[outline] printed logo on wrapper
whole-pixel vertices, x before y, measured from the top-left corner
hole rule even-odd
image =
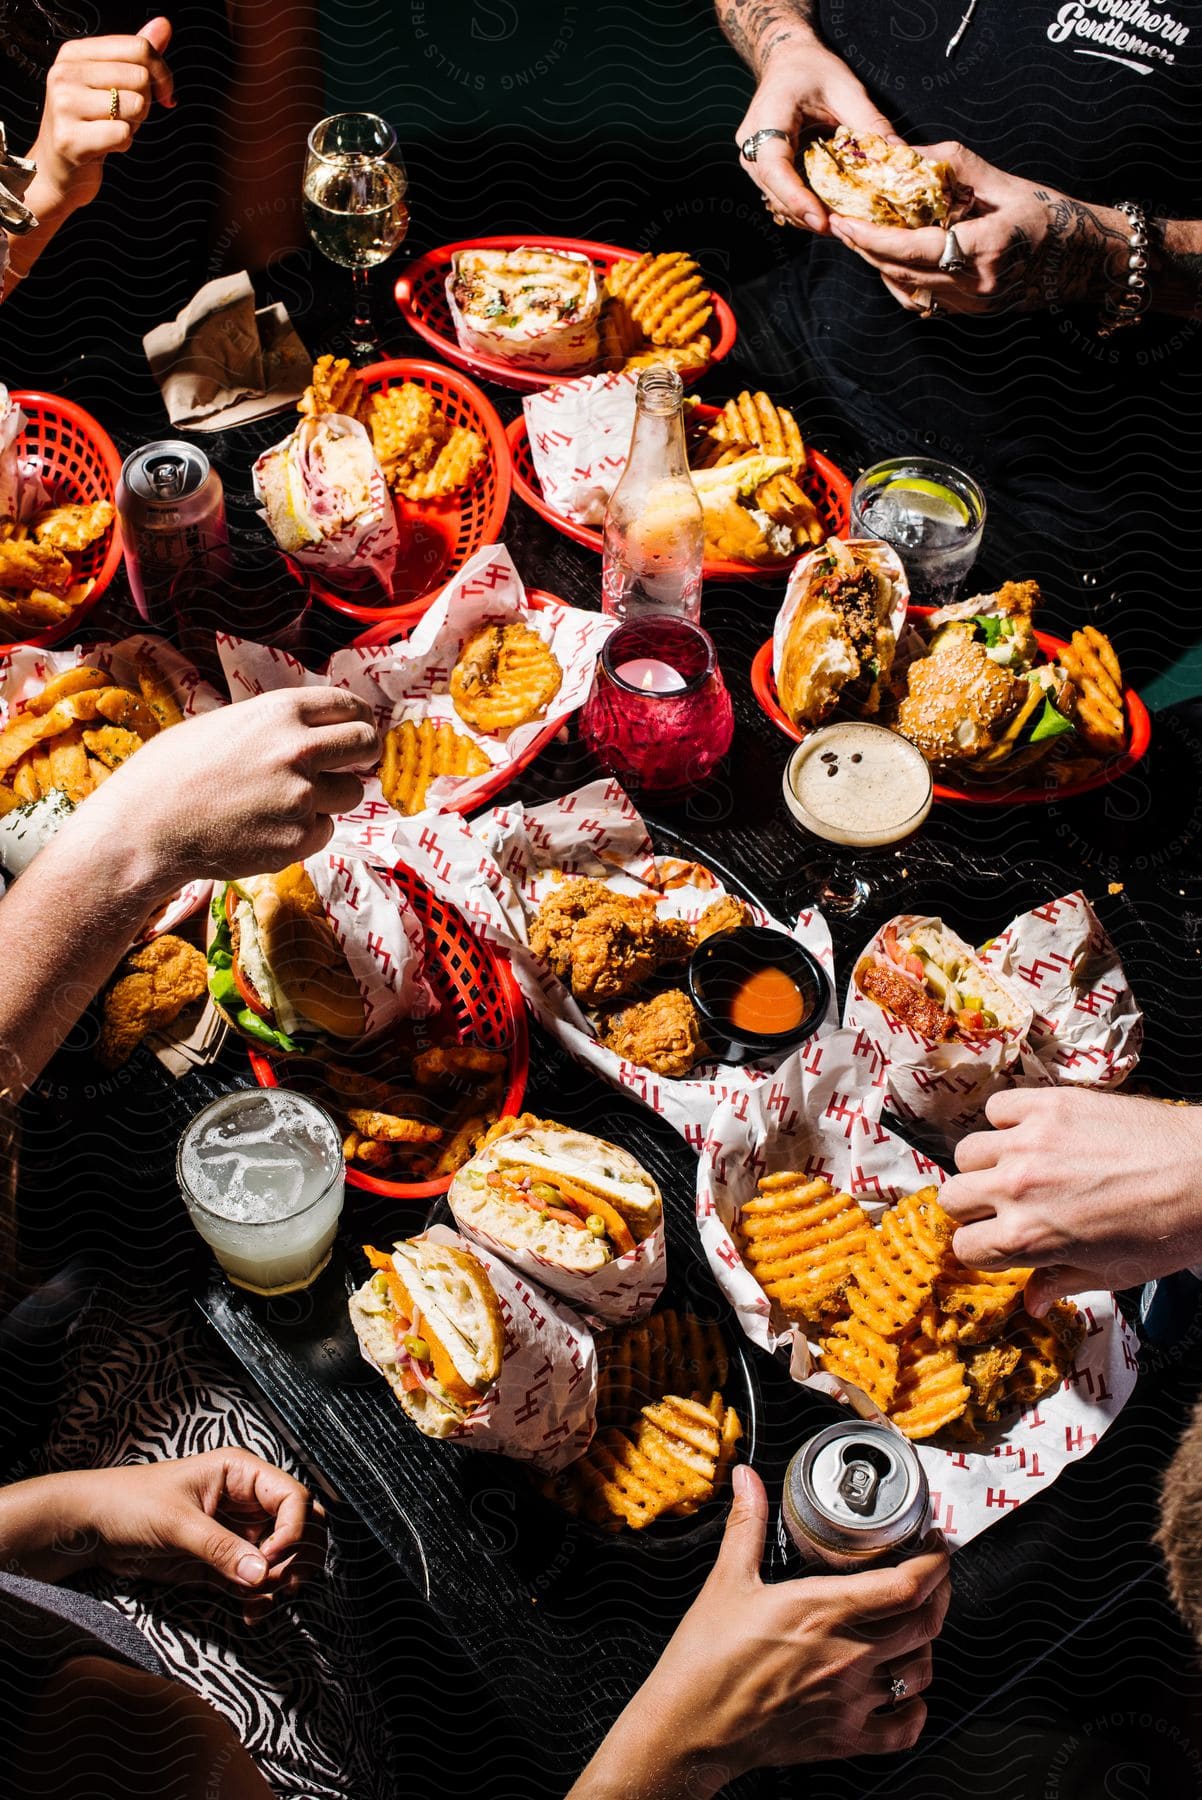
[[[364,1001],[366,1021],[364,1036],[371,1036],[404,1019],[427,1017],[436,1010],[437,1000],[424,975],[425,943],[421,925],[400,886],[389,873],[329,846],[305,863]]]
[[[1013,1086],[1043,1086],[1068,1083],[1114,1088],[1128,1077],[1138,1062],[1143,1034],[1142,1015],[1129,986],[1118,954],[1085,896],[1078,891],[1017,916],[978,956],[1021,1010],[1021,1025],[977,1038],[934,1042],[887,1014],[858,987],[856,972],[865,957],[883,954],[884,933],[892,927],[901,933],[939,922],[924,916],[900,915],[880,929],[856,959],[844,1003],[843,1025],[858,1030],[872,1047],[885,1073],[889,1106],[898,1116],[935,1135],[949,1153],[963,1136],[986,1125],[985,1104],[991,1094]]]
[[[494,253],[469,250],[457,254],[444,286],[447,304],[460,348],[548,374],[577,374],[596,362],[599,352],[598,326],[601,307],[601,295],[595,268],[590,259],[578,253],[557,251],[552,254],[587,269],[587,287],[572,319],[566,320],[531,314],[506,324],[461,309],[453,290],[462,260]],[[537,245],[519,247],[538,249]]]
[[[540,1282],[545,1287],[579,1307],[589,1323],[624,1323],[639,1320],[651,1312],[665,1285],[667,1273],[666,1240],[662,1222],[630,1251],[591,1273],[568,1271],[546,1260],[531,1249],[500,1244],[485,1230],[455,1217],[462,1235],[475,1245]],[[453,1193],[447,1197],[454,1212]]]
[[[623,472],[633,429],[636,407],[637,372],[615,372],[557,384],[524,398],[523,404],[532,458],[545,501],[557,512],[582,524],[598,527],[602,523],[608,501]]]
[[[407,719],[445,721],[478,746],[488,759],[488,769],[478,776],[438,778],[428,787],[426,820],[448,807],[469,811],[496,780],[498,769],[517,771],[520,761],[545,733],[564,723],[589,697],[597,654],[618,621],[563,605],[532,609],[508,551],[502,545],[482,547],[455,575],[409,636],[387,646],[352,647],[335,653],[321,672],[312,672],[295,660],[246,640],[225,636],[217,642],[230,693],[235,699],[273,689],[334,685],[347,689],[370,707],[381,732]],[[521,620],[545,640],[564,672],[560,689],[539,719],[496,735],[483,734],[458,717],[446,688],[465,641],[483,626]],[[338,841],[381,862],[394,860],[404,849],[393,827],[400,817],[384,798],[377,773],[366,771],[363,803],[338,819]]]
[[[697,1167],[696,1226],[705,1257],[747,1336],[764,1351],[787,1357],[793,1379],[840,1398],[862,1417],[882,1417],[861,1392],[815,1369],[813,1352],[801,1328],[783,1319],[743,1262],[734,1235],[741,1205],[753,1195],[758,1177],[770,1170],[794,1169],[856,1196],[875,1219],[892,1201],[945,1178],[941,1168],[879,1123],[880,1090],[856,1080],[855,1033],[843,1030],[823,1039],[825,1069],[816,1077],[795,1056],[777,1072],[796,1095],[798,1126],[785,1134],[764,1106],[764,1089],[752,1089],[743,1109],[727,1103],[716,1110]],[[1132,1393],[1138,1369],[1136,1343],[1110,1294],[1095,1292],[1075,1297],[1087,1321],[1087,1335],[1061,1388],[1020,1412],[1007,1414],[981,1446],[946,1449],[922,1442],[915,1445],[930,1483],[933,1522],[955,1548],[1053,1482],[1065,1467],[1093,1449]],[[845,1129],[848,1107],[856,1120],[850,1135]],[[838,1109],[829,1104],[836,1090],[842,1096]]]
[[[173,645],[162,639],[140,632],[122,640],[60,650],[23,647],[0,659],[0,728],[19,716],[51,677],[81,666],[102,669],[135,694],[141,693],[138,676],[138,658],[147,659],[167,686],[185,719],[225,706],[228,702]],[[141,936],[146,939],[172,930],[206,904],[213,888],[210,881],[192,881],[167,902]]]

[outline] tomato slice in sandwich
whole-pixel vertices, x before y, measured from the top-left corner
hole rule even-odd
[[[232,953],[231,973],[236,987],[245,1007],[261,1019],[269,1022],[272,1016],[271,1009],[246,977],[236,953]],[[239,896],[231,883],[226,889],[224,903],[225,914],[232,933],[236,920],[236,912]]]

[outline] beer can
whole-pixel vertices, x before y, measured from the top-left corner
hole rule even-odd
[[[200,555],[225,547],[228,540],[222,482],[202,450],[182,440],[162,440],[140,448],[124,461],[115,498],[121,522],[127,574],[137,609],[146,622],[167,627],[166,599],[176,574]]]
[[[857,1420],[836,1423],[815,1434],[793,1457],[786,1473],[782,1501],[782,1522],[805,1563],[840,1572],[854,1571],[878,1562],[902,1560],[920,1551],[928,1528],[929,1492],[924,1470],[912,1445],[889,1427],[876,1423]]]

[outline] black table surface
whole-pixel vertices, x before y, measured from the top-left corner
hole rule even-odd
[[[714,1558],[714,1527],[673,1543],[610,1542],[548,1513],[504,1463],[420,1439],[355,1353],[345,1324],[343,1252],[309,1297],[265,1307],[236,1294],[197,1253],[172,1181],[177,1132],[208,1097],[250,1078],[241,1048],[229,1045],[215,1066],[173,1084],[144,1052],[122,1074],[99,1082],[88,1053],[93,1027],[85,1019],[27,1106],[25,1179],[45,1203],[39,1223],[46,1255],[68,1216],[80,1232],[79,1186],[90,1186],[98,1241],[120,1232],[126,1262],[193,1291],[210,1324],[242,1363],[306,1459],[364,1522],[464,1653],[459,1678],[508,1721],[522,1758],[520,1778],[478,1763],[445,1792],[559,1795],[666,1640]],[[1190,1720],[1200,1690],[1189,1643],[1169,1606],[1152,1537],[1158,1478],[1200,1386],[1202,1333],[1193,1330],[1171,1351],[1146,1348],[1136,1393],[1095,1451],[1049,1490],[998,1522],[954,1558],[954,1603],[937,1653],[930,1722],[922,1747],[908,1758],[752,1776],[731,1792],[900,1797],[1149,1794],[1202,1797],[1202,1750]],[[1202,1009],[1202,732],[1187,715],[1159,715],[1147,763],[1108,790],[1039,807],[936,808],[917,838],[871,859],[874,896],[864,917],[834,927],[840,979],[873,926],[900,908],[934,911],[978,942],[1026,906],[1080,886],[1094,903],[1123,956],[1148,1022],[1141,1081],[1153,1091],[1202,1100],[1202,1056],[1193,1026]],[[784,916],[829,853],[795,831],[780,795],[789,744],[762,714],[749,687],[750,658],[770,631],[779,589],[749,584],[707,588],[702,609],[736,706],[735,745],[714,779],[674,809],[643,809],[662,848],[686,848]],[[722,1311],[692,1230],[693,1156],[669,1127],[574,1064],[535,1027],[527,1105],[629,1144],[659,1180],[667,1200],[672,1294],[716,1315]],[[599,561],[513,500],[503,537],[524,580],[585,608],[599,605]],[[820,1406],[749,1345],[757,1462],[770,1487]],[[199,440],[223,475],[234,533],[261,537],[248,479],[252,458],[288,427],[277,419]],[[575,738],[552,746],[505,795],[535,802],[581,785],[599,772]],[[419,1228],[423,1211],[349,1193],[347,1228],[358,1239]],[[165,431],[163,417],[131,400],[129,411],[101,419],[123,451]],[[303,654],[312,667],[355,634],[350,622],[314,609]],[[89,635],[109,635],[138,623],[120,581],[94,617]],[[338,348],[337,313],[315,305],[296,319],[311,349]],[[429,351],[389,314],[386,353],[425,356]],[[985,584],[1005,577],[988,538],[979,571]],[[518,396],[488,388],[504,420],[516,412]],[[448,1720],[472,1694],[443,1694]]]

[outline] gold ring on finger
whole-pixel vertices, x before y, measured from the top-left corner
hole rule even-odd
[[[117,120],[120,115],[120,95],[117,87],[113,85],[110,89],[109,111],[108,115],[110,120]]]

